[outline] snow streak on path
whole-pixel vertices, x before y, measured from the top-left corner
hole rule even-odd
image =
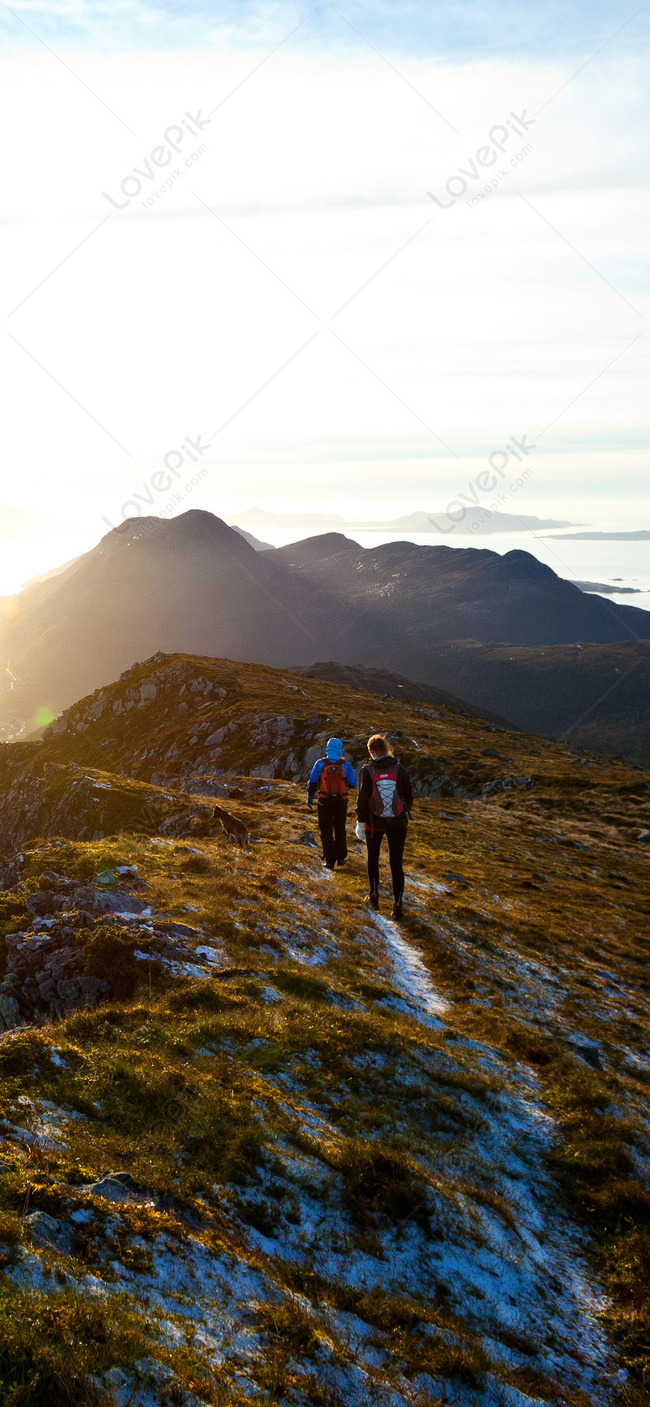
[[[372,912],[369,917],[384,946],[381,962],[398,997],[388,1003],[429,1029],[447,1026],[455,1037],[452,1047],[431,1045],[423,1034],[420,1061],[444,1087],[447,1076],[489,1080],[483,1098],[469,1085],[454,1087],[460,1131],[455,1135],[433,1133],[431,1164],[438,1226],[445,1233],[435,1239],[423,1238],[419,1271],[421,1289],[432,1280],[449,1287],[452,1311],[472,1325],[494,1366],[512,1367],[525,1361],[509,1355],[508,1343],[528,1345],[529,1360],[549,1388],[533,1398],[487,1373],[484,1388],[455,1395],[456,1384],[446,1383],[444,1401],[475,1407],[550,1407],[560,1384],[585,1395],[592,1407],[613,1407],[619,1384],[615,1359],[603,1327],[604,1297],[585,1260],[585,1240],[561,1206],[546,1157],[556,1138],[554,1123],[544,1105],[534,1070],[506,1061],[498,1048],[453,1031],[452,1001],[447,1002],[436,992],[423,959],[394,923]]]
[[[436,992],[424,962],[401,934],[397,925],[372,912],[371,917],[385,939],[393,965],[392,981],[395,989],[403,993],[408,1002],[427,1017],[435,1020],[427,1020],[425,1024],[439,1027],[442,1023],[437,1019],[448,1010],[448,1003]]]

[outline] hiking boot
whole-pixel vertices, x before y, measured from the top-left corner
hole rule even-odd
[[[393,919],[401,919],[403,915],[403,905],[402,900],[397,900],[393,903],[392,914]]]
[[[323,859],[322,863],[323,867],[330,870],[334,870],[335,866],[335,861],[328,861]]]
[[[379,906],[378,893],[372,892],[365,897],[364,902],[366,905],[375,910],[378,910]]]

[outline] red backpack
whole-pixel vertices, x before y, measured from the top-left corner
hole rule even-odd
[[[319,778],[319,798],[326,798],[332,796],[348,797],[348,787],[343,766],[341,762],[332,763],[326,760]]]
[[[373,761],[368,765],[373,785],[372,793],[369,799],[368,806],[372,815],[382,820],[394,820],[403,814],[403,806],[398,790],[397,759],[391,758],[379,763]]]

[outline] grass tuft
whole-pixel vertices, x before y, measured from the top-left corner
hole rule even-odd
[[[388,1148],[352,1139],[344,1145],[339,1165],[344,1179],[344,1201],[356,1222],[362,1227],[374,1222],[379,1218],[387,1218],[398,1224],[413,1220],[425,1228],[429,1227],[430,1219],[425,1186],[421,1178],[416,1175],[408,1158],[403,1154]]]

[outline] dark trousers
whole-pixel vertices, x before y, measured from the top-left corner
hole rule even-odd
[[[402,899],[405,879],[403,868],[403,856],[407,832],[406,825],[392,828],[378,829],[366,833],[368,876],[371,892],[377,893],[379,886],[379,860],[382,841],[385,834],[387,839],[394,898],[398,903]]]
[[[334,796],[318,802],[317,813],[324,859],[327,864],[333,866],[335,862],[343,863],[347,856],[346,824],[347,812],[347,799],[342,797]]]

